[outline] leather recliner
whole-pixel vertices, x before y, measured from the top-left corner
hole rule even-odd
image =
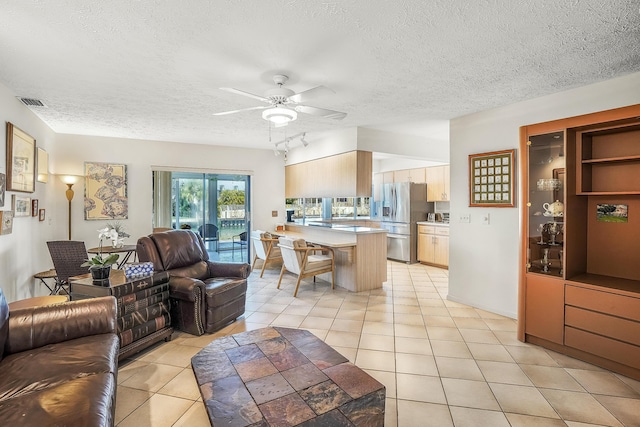
[[[139,239],[137,243],[137,252],[140,262],[153,262],[155,271],[167,271],[170,276],[171,317],[173,326],[177,329],[196,335],[215,332],[244,313],[247,287],[247,278],[251,270],[250,265],[245,263],[227,263],[210,261],[204,242],[198,234],[188,230],[172,230],[149,235]]]
[[[116,299],[112,296],[10,310],[0,288],[0,426],[113,426],[115,421],[119,340],[117,335],[116,311]]]

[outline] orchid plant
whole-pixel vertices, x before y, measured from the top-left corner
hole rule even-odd
[[[85,261],[81,266],[90,267],[104,267],[109,266],[115,263],[119,259],[119,254],[110,254],[105,257],[104,258],[102,253],[103,239],[107,238],[113,241],[117,241],[118,237],[118,232],[113,228],[106,227],[103,229],[98,230],[99,234],[99,253],[93,257]]]

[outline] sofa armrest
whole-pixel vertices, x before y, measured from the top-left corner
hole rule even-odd
[[[204,295],[205,291],[205,287],[204,282],[196,278],[176,276],[170,276],[169,282],[170,288],[170,297],[181,300],[195,302],[196,300],[196,294]]]
[[[23,308],[10,311],[8,335],[5,350],[9,353],[15,353],[52,344],[92,335],[116,333],[117,329],[116,320],[116,299],[112,295],[98,298],[75,301],[45,306]]]
[[[208,269],[210,277],[228,277],[247,278],[251,271],[251,266],[247,263],[227,263],[221,262],[207,261]]]

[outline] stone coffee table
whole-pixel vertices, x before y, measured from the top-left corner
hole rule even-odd
[[[306,426],[384,426],[385,387],[307,330],[273,327],[269,327],[216,339],[192,358],[192,366],[213,427],[222,426]]]

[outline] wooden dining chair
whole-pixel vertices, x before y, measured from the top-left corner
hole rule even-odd
[[[293,297],[296,297],[299,289],[300,283],[303,278],[313,276],[314,280],[316,275],[329,272],[332,272],[331,279],[332,289],[335,289],[335,256],[332,248],[315,245],[311,246],[303,239],[294,239],[286,237],[280,237],[278,245],[282,252],[283,263],[277,287],[279,289],[284,273],[289,272],[298,276]]]
[[[265,268],[269,264],[282,262],[282,255],[280,249],[277,245],[278,239],[273,237],[270,233],[257,230],[251,231],[251,236],[254,246],[254,259],[252,265],[252,269],[254,268],[257,261],[259,259],[263,260],[263,264],[260,276],[262,279]]]

